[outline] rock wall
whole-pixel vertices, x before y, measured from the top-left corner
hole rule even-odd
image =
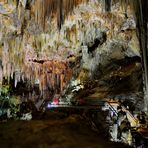
[[[16,8],[16,2],[9,0],[0,2],[0,59],[1,63],[0,70],[1,71],[0,78],[1,84],[3,77],[9,78],[10,76],[15,78],[15,86],[18,81],[25,81],[29,80],[32,84],[38,83],[42,94],[54,90],[53,93],[60,93],[63,98],[68,100],[84,98],[89,96],[103,98],[124,98],[127,96],[136,95],[135,99],[142,95],[142,81],[141,62],[139,42],[136,33],[136,22],[130,5],[123,6],[117,1],[112,1],[112,6],[110,9],[109,4],[106,5],[99,0],[88,1],[78,5],[71,14],[66,16],[65,21],[60,30],[57,27],[57,20],[51,17],[47,19],[44,28],[40,24],[36,22],[36,17],[34,14],[34,2],[31,0],[31,9],[24,4],[25,1],[19,1]]]

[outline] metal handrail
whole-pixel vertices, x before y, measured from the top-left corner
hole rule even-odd
[[[112,111],[116,113],[116,116],[118,116],[118,113],[117,112],[108,101],[107,104],[111,107]]]
[[[137,119],[131,114],[129,110],[128,110],[123,106],[121,104],[121,107],[124,111],[126,113],[129,115],[130,115],[131,118],[137,123],[138,123],[138,119]],[[113,111],[117,113],[118,116],[118,113],[116,111],[109,102],[107,103],[115,110]],[[117,101],[116,103],[119,105],[119,103]]]

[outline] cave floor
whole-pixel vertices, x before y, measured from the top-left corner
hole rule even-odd
[[[25,147],[32,148],[77,148],[81,147],[90,148],[110,148],[119,147],[123,148],[128,146],[122,145],[124,144],[110,142],[105,139],[99,131],[93,131],[91,127],[88,123],[82,116],[83,115],[74,114],[70,115],[66,115],[63,113],[49,111],[43,115],[36,119],[29,121],[9,120],[8,122],[4,123],[0,123],[0,148],[27,148]]]

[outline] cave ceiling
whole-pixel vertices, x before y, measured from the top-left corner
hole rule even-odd
[[[147,40],[146,36],[141,35],[147,31],[147,21],[148,19],[146,13],[148,0],[137,1],[139,0],[93,0],[43,0],[1,0],[0,4],[0,77],[0,82],[2,85],[3,77],[7,78],[11,77],[15,79],[15,84],[16,86],[18,81],[30,80],[33,83],[39,83],[39,87],[42,92],[48,88],[52,89],[56,89],[56,93],[63,91],[67,84],[74,76],[80,79],[86,75],[92,76],[90,71],[94,71],[99,64],[108,65],[111,60],[121,60],[126,56],[130,57],[133,56],[140,56],[140,49],[146,49],[144,45]]]

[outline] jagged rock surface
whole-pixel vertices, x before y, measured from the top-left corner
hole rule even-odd
[[[102,11],[102,2],[95,0],[82,4],[75,8],[72,14],[68,16],[60,31],[57,28],[56,21],[48,19],[44,31],[42,27],[35,21],[35,17],[32,17],[32,12],[28,9],[24,9],[23,4],[19,4],[17,10],[14,2],[0,2],[0,59],[1,63],[0,68],[1,73],[0,76],[0,81],[2,84],[2,77],[12,77],[15,72],[15,83],[21,80],[30,80],[32,84],[39,83],[39,86],[42,93],[45,93],[54,89],[57,90],[53,93],[59,93],[63,96],[64,100],[78,99],[82,97],[84,98],[89,96],[103,98],[111,97],[124,98],[128,94],[129,97],[135,95],[136,100],[142,93],[141,85],[142,83],[142,77],[140,59],[140,51],[139,42],[136,33],[136,22],[130,8],[127,8],[127,15],[118,3],[112,7],[112,12],[106,12]],[[52,70],[50,65],[53,65]]]

